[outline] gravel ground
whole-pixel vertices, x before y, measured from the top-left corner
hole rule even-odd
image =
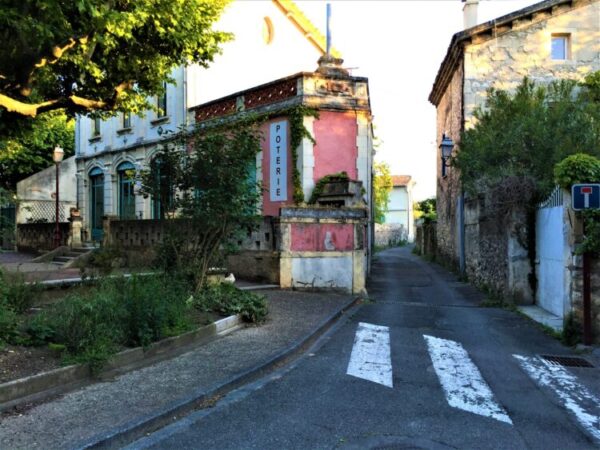
[[[312,332],[322,321],[340,309],[350,300],[350,296],[327,293],[306,293],[274,290],[261,292],[268,297],[270,313],[267,322],[259,327],[247,327],[181,356],[119,377],[109,382],[101,382],[70,393],[58,399],[36,406],[22,415],[4,418],[0,424],[0,449],[70,448],[101,433],[105,433],[134,419],[166,406],[197,391],[204,391],[243,371],[264,362]]]

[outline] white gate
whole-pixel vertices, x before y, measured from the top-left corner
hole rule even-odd
[[[561,188],[556,188],[547,200],[539,205],[536,216],[536,248],[538,263],[536,269],[538,284],[536,298],[538,306],[562,318],[569,307],[568,300],[568,288],[569,276],[568,263],[570,251],[567,239],[568,233],[567,224],[565,224],[563,198]]]

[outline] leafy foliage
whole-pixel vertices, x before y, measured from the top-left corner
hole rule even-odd
[[[557,164],[554,169],[555,182],[564,189],[569,190],[573,184],[584,183],[596,183],[600,182],[600,159],[594,157],[590,155],[578,153],[570,156],[566,158]]]
[[[322,195],[324,186],[328,183],[335,182],[342,182],[349,181],[350,179],[346,171],[341,172],[328,175],[321,178],[316,184],[314,188],[308,203],[311,204],[315,204],[318,198]]]
[[[240,314],[245,321],[255,323],[260,323],[264,321],[268,313],[268,311],[265,297],[248,291],[241,290],[229,283],[221,283],[223,284],[211,285],[206,286],[195,295],[193,303],[196,308],[202,311],[215,311],[225,315]]]
[[[388,210],[389,199],[393,186],[389,165],[383,162],[377,163],[377,161],[374,165],[373,193],[374,195],[373,203],[374,201],[374,218],[375,222],[381,224],[385,222],[385,215]]]
[[[301,105],[292,108],[285,112],[290,124],[290,143],[292,155],[292,163],[293,168],[292,177],[294,191],[293,196],[295,204],[299,204],[305,201],[300,178],[300,173],[297,164],[298,157],[297,150],[303,139],[307,139],[314,144],[316,143],[309,130],[304,125],[304,117],[311,117],[318,118],[319,115],[317,110]]]
[[[142,193],[156,198],[166,198],[171,195],[169,218],[184,219],[189,232],[182,234],[178,224],[167,224],[167,231],[159,250],[161,266],[167,270],[186,274],[194,279],[199,290],[204,284],[208,268],[219,260],[219,249],[228,250],[238,234],[251,228],[257,224],[257,206],[261,191],[259,186],[251,180],[256,155],[261,149],[260,145],[261,135],[255,122],[239,122],[229,128],[209,130],[197,129],[190,136],[183,131],[157,155],[163,162],[162,166],[170,175],[170,185],[159,182],[151,170],[141,173]]]
[[[0,142],[0,187],[14,191],[17,182],[53,164],[52,155],[52,149],[59,144],[65,151],[64,157],[68,158],[74,154],[74,120],[68,118],[64,112],[54,111],[43,115],[36,119],[23,119],[20,127],[13,128],[9,133],[5,133]]]
[[[82,0],[63,2],[53,1],[7,0],[0,9],[1,36],[3,44],[0,50],[0,136],[25,117],[33,117],[46,111],[64,108],[70,114],[99,110],[109,112],[114,110],[138,112],[152,107],[151,96],[163,93],[163,84],[175,66],[191,63],[207,66],[219,50],[219,46],[232,37],[227,33],[214,31],[212,27],[227,4],[228,0],[126,0],[122,1]]]
[[[429,223],[433,222],[437,220],[436,203],[436,198],[431,198],[415,203],[413,207],[415,214],[415,219],[423,219],[424,223]]]
[[[597,74],[588,77],[577,91],[575,83],[570,81],[558,81],[546,86],[537,86],[526,78],[513,94],[500,90],[489,90],[484,108],[479,108],[474,112],[475,126],[463,133],[460,150],[452,164],[459,168],[462,183],[466,190],[473,193],[482,191],[501,180],[511,177],[523,180],[529,179],[534,181],[537,201],[548,194],[554,186],[553,167],[560,161],[571,154],[586,153],[600,156],[600,104],[594,100],[597,95]]]

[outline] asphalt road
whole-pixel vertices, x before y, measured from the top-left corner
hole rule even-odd
[[[231,394],[212,408],[195,413],[133,444],[129,448],[184,449],[503,449],[587,449],[600,447],[599,404],[600,385],[597,368],[564,368],[545,365],[535,356],[541,354],[567,355],[573,353],[530,321],[514,312],[479,306],[482,295],[438,266],[427,263],[411,254],[407,247],[383,252],[376,258],[368,288],[372,301],[364,305],[320,340],[314,348],[291,367],[285,368],[254,384]]]

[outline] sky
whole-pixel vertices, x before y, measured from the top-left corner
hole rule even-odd
[[[430,91],[453,34],[463,29],[463,3],[459,0],[329,0],[332,7],[332,43],[341,53],[344,59],[344,67],[351,68],[352,75],[368,77],[376,136],[381,142],[374,159],[389,163],[392,174],[411,175],[416,182],[413,193],[416,201],[435,196],[436,161],[435,108],[427,101]],[[535,3],[537,0],[481,0],[478,9],[478,23],[482,23]],[[326,0],[296,0],[297,4],[314,24],[325,31]]]

